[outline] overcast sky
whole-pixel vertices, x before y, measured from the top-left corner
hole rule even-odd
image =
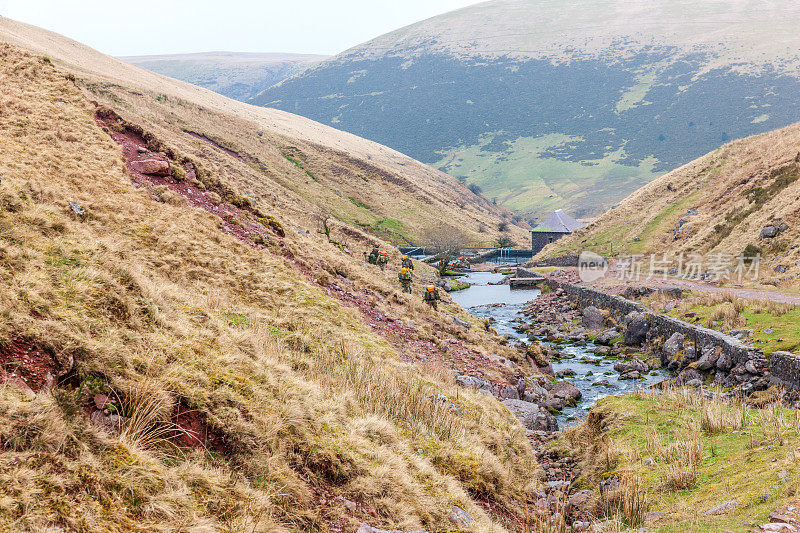
[[[105,53],[117,56],[212,51],[281,52],[333,54],[392,30],[435,15],[476,3],[476,0],[162,0],[137,0],[130,2],[106,0],[0,0],[0,15],[49,29],[89,45]]]

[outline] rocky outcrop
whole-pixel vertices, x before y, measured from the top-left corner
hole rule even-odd
[[[585,329],[590,330],[599,329],[603,327],[603,315],[601,310],[594,306],[590,306],[582,310],[582,325]]]
[[[467,388],[478,390],[491,390],[491,383],[488,381],[482,378],[466,375],[456,375],[456,383],[461,386]]]
[[[550,432],[558,430],[558,424],[554,417],[545,409],[536,404],[516,399],[508,399],[501,402],[528,429],[538,431],[546,431]]]
[[[148,160],[134,161],[130,163],[132,169],[143,174],[157,176],[170,176],[170,166],[169,162],[155,159],[146,159]]]
[[[629,346],[638,346],[642,344],[646,341],[649,328],[649,322],[647,316],[641,312],[630,312],[625,318],[626,327],[624,337],[625,344]]]

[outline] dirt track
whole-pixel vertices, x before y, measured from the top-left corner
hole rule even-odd
[[[707,293],[730,294],[738,298],[800,305],[800,294],[793,294],[781,292],[777,290],[763,290],[739,287],[721,287],[703,282],[672,278],[665,279],[658,277],[636,281],[621,280],[615,271],[609,271],[603,279],[594,282],[582,284],[604,291],[621,295],[626,287],[644,285],[657,287],[662,286],[677,286],[694,291]],[[579,279],[575,268],[564,268],[559,278],[576,283],[581,283]]]

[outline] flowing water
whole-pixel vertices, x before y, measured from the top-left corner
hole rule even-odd
[[[619,373],[612,368],[619,359],[612,357],[603,357],[594,353],[594,346],[591,342],[584,346],[569,344],[558,345],[557,349],[570,357],[552,363],[554,371],[569,369],[574,371],[576,375],[563,378],[579,388],[583,395],[576,407],[567,407],[557,417],[560,428],[569,427],[587,414],[589,409],[600,399],[607,396],[630,393],[634,387],[644,388],[663,379],[667,375],[662,371],[653,371],[640,380],[619,380]],[[510,289],[509,285],[491,285],[501,281],[505,275],[488,272],[470,272],[460,280],[472,284],[471,288],[451,293],[453,299],[476,317],[490,319],[494,328],[502,335],[507,335],[525,344],[529,343],[528,337],[524,334],[517,332],[515,328],[522,321],[527,321],[522,312],[526,303],[537,298],[541,292],[537,289]]]

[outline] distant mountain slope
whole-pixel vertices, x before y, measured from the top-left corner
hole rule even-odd
[[[273,203],[272,195],[284,198],[290,189],[294,202],[302,202],[297,208],[311,213],[306,218],[310,224],[320,210],[329,211],[335,218],[397,243],[418,242],[430,228],[439,227],[443,220],[462,231],[469,241],[488,245],[507,233],[520,244],[529,242],[528,232],[512,223],[503,225],[509,232],[499,232],[502,223],[512,221],[512,213],[472,193],[451,177],[398,152],[373,142],[296,115],[234,101],[211,91],[160,75],[100,53],[82,44],[33,26],[0,17],[0,39],[50,57],[53,61],[62,62],[104,87],[102,91],[126,102],[125,109],[167,135],[181,134],[178,141],[189,150],[208,150],[214,144],[182,132],[190,130],[238,153],[251,162],[240,169],[241,177],[235,185],[240,191],[262,202]],[[190,122],[186,117],[185,101],[201,107]]]
[[[265,53],[208,52],[202,53],[146,56],[129,56],[119,58],[154,72],[200,86],[234,99],[245,101],[266,89],[318,62],[325,60],[327,56],[313,55]]]
[[[436,17],[385,35],[343,53],[260,94],[253,102],[297,113],[391,146],[483,188],[485,194],[516,210],[542,216],[561,206],[576,217],[595,215],[660,174],[684,164],[730,140],[778,128],[800,120],[799,34],[794,27],[800,16],[800,4],[787,0],[770,1],[606,0],[494,0]]]
[[[605,255],[666,254],[674,259],[683,254],[688,259],[691,254],[700,254],[709,261],[715,256],[762,255],[765,259],[759,267],[762,278],[777,281],[784,287],[797,287],[800,283],[800,249],[796,246],[800,235],[800,123],[780,130],[733,142],[659,178],[623,200],[618,206],[604,214],[588,226],[550,245],[541,252],[542,257],[591,250]]]

